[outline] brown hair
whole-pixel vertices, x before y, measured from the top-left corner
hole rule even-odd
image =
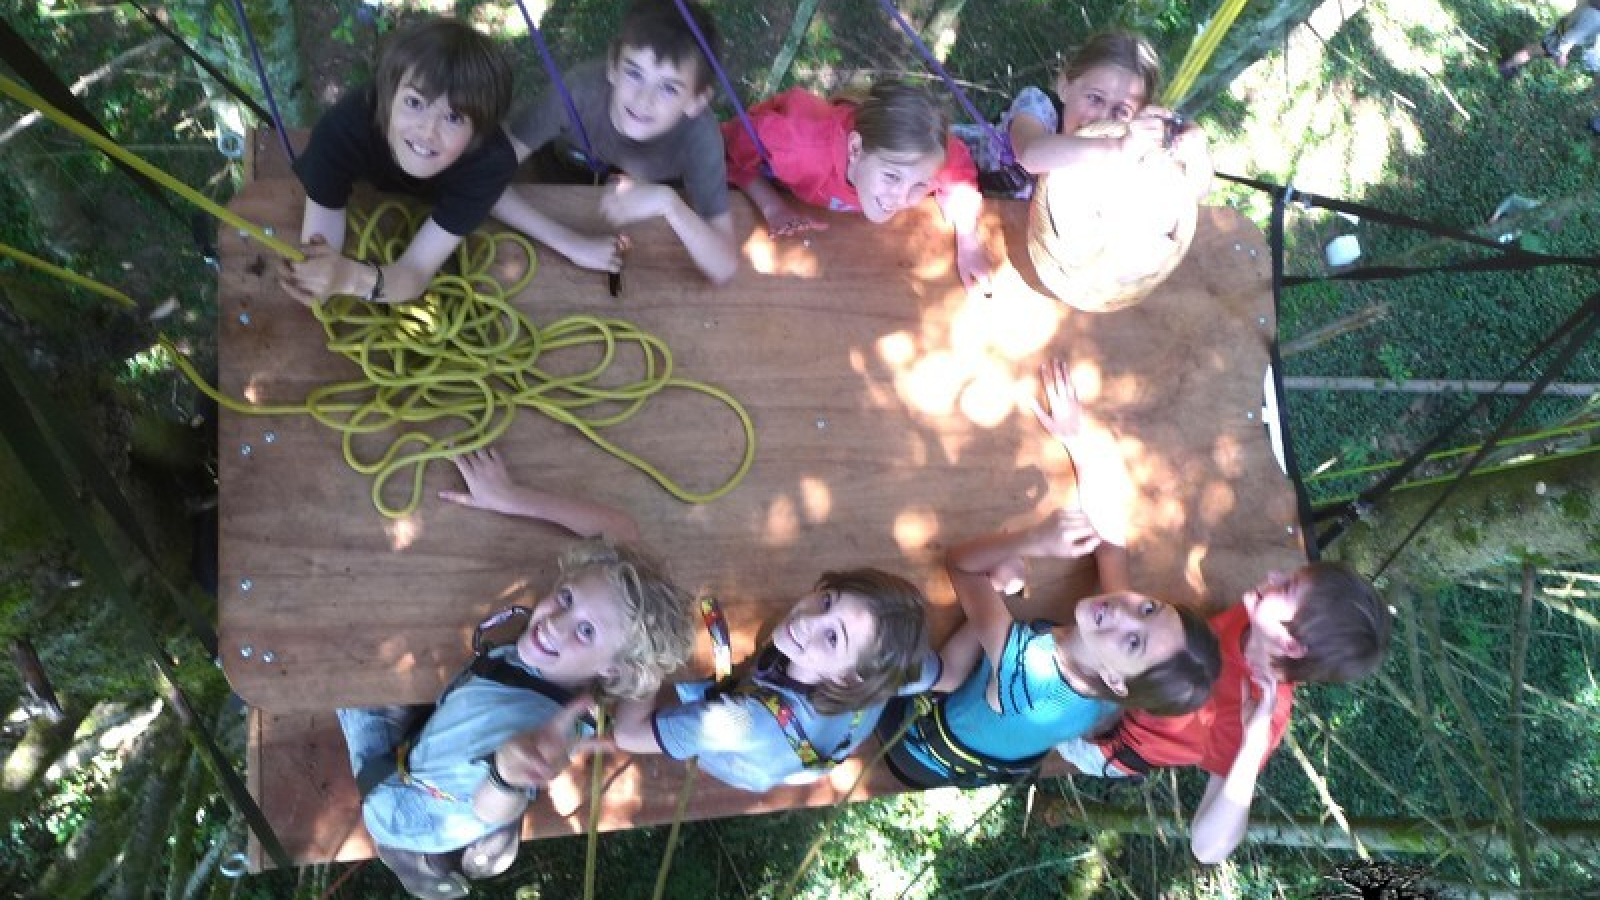
[[[1088,679],[1099,684],[1098,696],[1125,707],[1143,710],[1157,716],[1174,716],[1194,711],[1205,703],[1221,670],[1220,644],[1203,615],[1181,606],[1173,605],[1182,626],[1185,643],[1172,656],[1125,680],[1125,694],[1117,695],[1095,673],[1087,673]]]
[[[1304,584],[1296,614],[1284,627],[1306,650],[1300,658],[1279,657],[1273,661],[1286,678],[1296,682],[1342,683],[1360,680],[1379,668],[1387,653],[1393,620],[1387,607],[1373,585],[1347,565],[1336,562],[1310,563],[1295,574]]]
[[[1060,78],[1074,80],[1090,70],[1107,64],[1137,75],[1144,83],[1146,102],[1155,102],[1162,78],[1160,57],[1154,47],[1147,38],[1135,32],[1123,30],[1108,30],[1095,33],[1078,49],[1062,69]]]
[[[375,118],[380,129],[387,134],[392,103],[403,82],[408,83],[428,98],[446,97],[451,108],[471,121],[473,133],[469,148],[475,148],[506,116],[511,106],[513,77],[510,64],[496,42],[467,25],[453,20],[433,19],[408,27],[392,37],[380,56],[375,82],[376,89]]]
[[[672,0],[638,0],[628,8],[618,33],[609,50],[609,61],[615,64],[624,48],[649,49],[658,61],[669,61],[690,79],[695,94],[701,94],[711,86],[712,69],[693,32]],[[721,38],[714,19],[706,9],[694,0],[685,0],[685,5],[713,55],[721,55]]]
[[[633,545],[612,542],[602,537],[576,543],[559,560],[562,582],[569,582],[594,572],[603,575],[623,600],[622,618],[627,631],[615,662],[617,673],[599,678],[599,688],[608,696],[634,699],[654,693],[666,675],[687,661],[694,643],[692,597],[670,580],[659,560]]]
[[[863,568],[849,571],[825,573],[817,583],[817,590],[849,593],[861,598],[874,619],[875,640],[859,652],[854,679],[847,683],[824,681],[811,693],[812,704],[819,712],[829,715],[866,708],[888,700],[904,686],[920,677],[921,664],[928,647],[925,614],[926,600],[921,590],[903,578],[872,568]]]
[[[946,151],[948,123],[943,111],[925,88],[886,78],[875,83],[857,106],[854,129],[860,135],[864,152],[880,152],[903,156],[913,156],[920,159],[936,155],[942,158]]]

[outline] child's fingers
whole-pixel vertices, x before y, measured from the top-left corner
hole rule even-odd
[[[573,760],[583,759],[604,754],[618,753],[618,747],[614,739],[609,737],[592,737],[580,739],[573,748],[572,755]]]

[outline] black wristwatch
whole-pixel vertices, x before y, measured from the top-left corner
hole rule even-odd
[[[373,268],[375,275],[375,281],[363,299],[366,303],[385,303],[384,290],[384,275],[382,267],[375,261],[367,260],[367,264]]]
[[[491,784],[503,792],[514,795],[520,795],[530,799],[536,796],[537,788],[532,786],[523,786],[515,785],[506,780],[498,769],[494,752],[485,757],[489,769],[488,776]]]

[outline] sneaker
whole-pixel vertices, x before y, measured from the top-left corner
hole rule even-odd
[[[421,900],[456,900],[470,895],[470,885],[462,873],[456,870],[453,854],[429,854],[376,845],[377,855],[399,879],[407,892]]]
[[[516,860],[520,843],[522,821],[520,817],[515,821],[499,828],[468,845],[462,850],[461,872],[473,881],[500,875],[507,871]]]

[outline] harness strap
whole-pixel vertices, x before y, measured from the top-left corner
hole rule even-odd
[[[1034,770],[1044,757],[1042,753],[1016,760],[1003,760],[966,746],[950,732],[945,715],[944,703],[936,703],[923,696],[916,699],[921,721],[920,732],[923,738],[923,748],[939,763],[952,774],[954,784],[966,787],[1013,781],[1024,777]]]
[[[864,711],[857,709],[853,714],[844,736],[831,752],[822,752],[811,740],[788,698],[778,691],[749,679],[734,680],[728,677],[713,687],[708,696],[748,696],[760,702],[773,716],[796,755],[806,769],[827,772],[849,755],[854,736],[864,717]],[[775,650],[769,647],[757,662],[757,669],[767,668],[763,664]]]

